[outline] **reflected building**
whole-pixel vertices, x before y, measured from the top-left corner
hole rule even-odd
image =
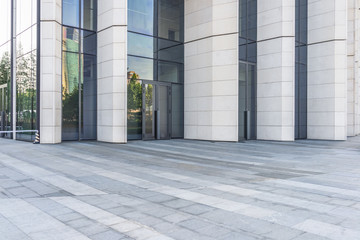
[[[348,136],[360,135],[360,122],[359,45],[358,22],[360,18],[358,2],[351,0],[292,0],[269,3],[269,0],[202,1],[194,0],[109,0],[105,1],[89,0],[49,0],[40,5],[40,0],[2,0],[0,11],[0,132],[0,137],[29,141],[33,141],[36,133],[23,131],[39,130],[41,143],[51,144],[69,141],[93,140],[115,143],[125,143],[131,140],[145,140],[186,139],[235,142],[249,140],[267,140],[290,141],[306,139],[346,140]]]

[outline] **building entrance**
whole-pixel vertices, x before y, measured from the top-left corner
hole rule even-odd
[[[142,135],[143,140],[153,140],[157,139],[160,140],[171,139],[171,85],[163,83],[158,83],[143,81],[142,86],[142,124],[143,122],[142,130]]]

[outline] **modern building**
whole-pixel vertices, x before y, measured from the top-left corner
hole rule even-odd
[[[346,140],[348,136],[360,135],[360,80],[359,61],[360,19],[360,0],[127,0],[0,0],[0,136],[22,140],[34,140],[34,133],[24,133],[23,130],[39,130],[42,143],[51,144],[69,140],[95,140],[113,143],[125,143],[130,140],[170,139],[177,138],[217,141],[240,141],[246,139],[289,141],[300,139]]]

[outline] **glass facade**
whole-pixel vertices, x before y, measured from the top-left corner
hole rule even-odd
[[[97,13],[96,9],[97,3],[95,0],[63,0],[63,7],[62,58],[62,140],[95,140],[97,137],[97,65],[96,57],[97,52],[96,33],[96,17]]]
[[[11,130],[11,67],[11,0],[4,0],[1,2],[0,13],[0,131],[7,131]],[[0,137],[10,137],[10,134],[0,134]]]
[[[307,24],[308,0],[296,0],[296,20],[295,37],[296,41],[295,44],[296,48],[295,61],[295,139],[307,139],[307,41]]]
[[[257,50],[257,0],[239,0],[239,89],[238,131],[239,140],[250,139],[256,139],[256,111],[257,113],[256,104],[256,97],[257,99],[256,91],[257,87],[256,74]]]
[[[144,139],[148,135],[152,138],[160,139],[165,137],[164,131],[167,132],[167,138],[183,138],[184,126],[184,89],[183,85],[184,81],[184,0],[128,0],[128,139]],[[165,131],[165,122],[167,127]]]
[[[37,84],[36,72],[37,60],[37,0],[17,0],[16,3],[16,117],[17,125],[16,123],[17,130],[36,130],[37,128],[36,123],[37,115]],[[29,134],[23,133],[17,133],[17,139],[26,140],[34,140],[34,133]]]

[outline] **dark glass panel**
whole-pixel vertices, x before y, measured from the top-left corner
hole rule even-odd
[[[154,0],[128,0],[128,30],[131,31],[150,35],[154,35]]]
[[[96,55],[97,51],[97,36],[95,32],[92,32],[83,30],[81,31],[82,37],[81,52],[84,53],[94,55]]]
[[[182,85],[176,84],[172,84],[172,95],[171,93],[172,99],[172,124],[171,137],[174,138],[183,138],[184,136],[184,86]]]
[[[244,45],[239,45],[239,60],[243,61],[247,61],[247,46],[246,44]]]
[[[136,74],[138,80],[139,79],[150,80],[154,80],[154,60],[150,59],[129,56],[128,59],[128,74]]]
[[[171,61],[182,63],[184,62],[184,45],[179,43],[162,39],[158,39],[158,59],[162,60]]]
[[[62,140],[79,140],[79,68],[80,70],[79,61],[79,54],[63,52],[62,65],[63,65],[62,84],[62,118],[63,116],[62,125]]]
[[[127,95],[128,99],[127,104],[127,131],[129,140],[142,139],[142,87],[141,83],[137,78],[137,74],[130,74],[128,76]]]
[[[67,27],[63,27],[63,42],[62,40],[63,49],[64,51],[75,52],[77,53],[79,51],[80,39],[80,30],[78,29]]]
[[[239,0],[239,36],[243,38],[247,38],[247,23],[247,0]]]
[[[95,0],[81,0],[82,11],[81,18],[82,19],[81,23],[81,27],[84,29],[95,31],[96,31],[97,15],[97,1]]]
[[[247,61],[249,62],[256,63],[257,61],[257,43],[255,42],[251,42],[253,43],[249,43],[247,47]]]
[[[97,135],[97,84],[96,61],[96,56],[86,55],[82,55],[82,60],[83,64],[82,65],[81,92],[82,101],[81,110],[82,114],[81,121],[81,139],[85,139],[88,140],[92,139],[96,139]]]
[[[62,20],[64,25],[66,25],[74,27],[80,27],[79,25],[80,15],[79,17],[80,11],[80,4],[79,0],[63,0],[62,4],[63,16]]]
[[[239,101],[238,108],[239,106],[238,115],[238,122],[239,120],[238,128],[238,132],[239,140],[241,140],[245,139],[246,133],[245,135],[246,126],[245,128],[246,119],[245,121],[246,113],[245,115],[246,107],[246,89],[247,69],[247,64],[245,63],[239,63]]]
[[[159,37],[171,40],[179,41],[184,42],[184,0],[158,0],[158,35]]]
[[[248,8],[248,18],[247,27],[248,29],[247,38],[252,40],[255,41],[257,40],[257,0],[249,0],[248,3],[247,10]]]
[[[155,46],[155,39],[152,37],[147,36],[139,34],[129,32],[128,35],[128,54],[133,55],[146,57],[150,58],[154,58]]]
[[[159,61],[158,64],[158,81],[176,83],[183,83],[184,74],[184,70],[182,69],[184,68],[183,64],[173,63],[169,62],[165,62]]]

